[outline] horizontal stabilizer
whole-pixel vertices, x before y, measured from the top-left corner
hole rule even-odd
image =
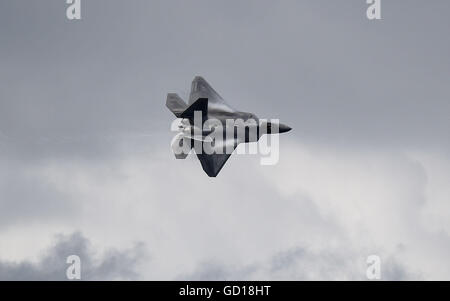
[[[178,94],[173,93],[169,93],[167,96],[166,105],[169,109],[178,118],[180,118],[181,114],[186,110],[188,106],[187,105],[178,95]]]

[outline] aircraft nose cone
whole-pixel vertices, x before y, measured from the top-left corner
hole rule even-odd
[[[284,124],[280,123],[279,126],[279,132],[282,133],[289,132],[292,128]]]

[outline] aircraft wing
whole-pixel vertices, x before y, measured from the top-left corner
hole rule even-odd
[[[231,152],[230,154],[226,154],[224,150],[223,154],[207,154],[204,152],[200,154],[196,154],[201,163],[203,170],[211,177],[216,177],[219,173],[231,155]],[[229,142],[234,144],[234,146],[233,150],[237,147],[238,143],[234,140],[235,141]]]
[[[237,111],[235,109],[228,105],[225,101],[209,84],[204,78],[198,76],[194,78],[192,83],[190,96],[189,99],[189,106],[200,98],[208,98],[209,109],[212,110],[223,111],[232,113]]]

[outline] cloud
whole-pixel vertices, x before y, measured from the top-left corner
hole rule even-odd
[[[12,246],[2,250],[3,263],[12,261],[14,244],[30,251],[17,260],[19,271],[30,270],[31,275],[14,273],[26,277],[53,277],[53,272],[40,269],[41,264],[33,264],[27,258],[36,253],[23,231],[29,231],[28,219],[33,218],[40,226],[33,235],[40,237],[51,235],[56,227],[65,231],[80,231],[90,237],[99,249],[109,246],[126,246],[136,240],[152,247],[152,261],[139,261],[132,255],[105,256],[97,261],[86,261],[92,268],[90,279],[133,278],[152,280],[186,279],[201,280],[237,279],[310,280],[324,280],[365,279],[366,259],[371,254],[380,255],[382,262],[382,280],[422,279],[446,279],[450,276],[444,268],[450,246],[449,230],[446,212],[448,196],[447,182],[449,161],[445,154],[426,152],[370,151],[365,149],[327,148],[321,145],[301,144],[287,137],[282,137],[279,164],[274,166],[259,166],[259,156],[232,156],[218,179],[206,178],[195,156],[182,160],[175,160],[169,150],[169,139],[166,147],[159,147],[142,137],[138,139],[122,139],[115,147],[119,152],[102,160],[51,158],[28,164],[26,173],[17,173],[16,183],[24,183],[27,191],[31,189],[30,183],[48,190],[36,189],[30,198],[23,198],[22,209],[35,200],[41,202],[44,209],[30,211],[30,217],[20,219],[20,210],[8,223],[14,222],[14,227],[6,227],[0,234],[2,241],[9,241]],[[51,209],[52,203],[46,204],[51,195],[46,191],[52,191],[66,208],[78,208],[70,215]],[[20,189],[15,189],[10,195],[20,200]],[[121,262],[128,262],[134,269],[126,270]],[[4,171],[6,176],[15,165],[11,164]],[[81,252],[90,255],[86,247],[80,247]],[[78,245],[85,246],[80,237]],[[71,216],[65,221],[61,216]],[[41,258],[38,262],[49,261]]]
[[[145,255],[143,244],[139,243],[126,250],[107,249],[102,255],[98,256],[91,245],[89,240],[80,233],[74,233],[70,235],[57,235],[55,244],[44,252],[37,262],[25,261],[20,262],[0,261],[0,280],[4,281],[15,280],[28,280],[32,281],[55,280],[67,280],[66,275],[66,271],[69,266],[66,262],[68,256],[73,255],[79,256],[81,261],[81,274],[82,280],[131,280],[139,278],[139,274],[135,271],[136,267]]]
[[[304,281],[319,280],[323,281],[350,280],[368,280],[363,272],[367,267],[364,263],[364,259],[356,254],[346,253],[342,250],[353,251],[345,248],[331,250],[313,251],[299,247],[275,254],[267,260],[244,266],[232,266],[218,262],[204,262],[199,265],[195,271],[190,274],[180,275],[177,280],[202,281],[230,281],[234,280],[249,281],[267,280],[280,281]],[[382,280],[392,281],[411,280],[419,280],[421,275],[413,274],[401,263],[395,257],[389,257],[383,259]]]
[[[10,157],[5,158],[4,156],[0,158],[0,229],[4,230],[18,224],[39,222],[43,219],[48,221],[69,220],[79,211],[74,200],[65,191],[60,191],[52,185],[46,181],[45,174],[42,173],[42,167],[40,162],[23,162]]]
[[[80,230],[106,245],[124,245],[125,241],[143,241],[152,246],[152,261],[140,264],[143,279],[365,279],[366,257],[375,253],[382,258],[384,279],[447,279],[449,273],[441,268],[450,247],[449,230],[445,211],[436,212],[430,209],[448,206],[444,181],[450,175],[441,167],[449,164],[445,156],[387,151],[350,150],[302,144],[282,138],[279,164],[275,166],[260,166],[258,156],[232,156],[218,179],[209,179],[203,173],[195,156],[183,161],[175,160],[167,149],[151,147],[153,156],[139,150],[146,148],[146,141],[138,147],[129,147],[120,155],[99,162],[49,160],[36,171],[36,176],[56,191],[67,192],[80,209],[72,220],[55,224]],[[430,213],[435,216],[431,226],[428,222]],[[170,175],[170,180],[160,174]],[[432,258],[423,254],[435,254]],[[207,181],[208,185],[198,185]]]

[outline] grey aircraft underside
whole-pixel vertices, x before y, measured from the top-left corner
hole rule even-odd
[[[204,144],[212,130],[204,130],[202,126],[204,121],[213,119],[218,121],[222,124],[223,134],[223,144],[214,146],[217,148],[221,147],[223,151],[210,154],[202,152],[196,154],[201,163],[203,170],[211,177],[216,177],[232,153],[225,151],[226,146],[232,145],[230,149],[234,150],[240,143],[257,142],[263,134],[275,134],[287,132],[292,128],[280,123],[273,127],[270,122],[263,120],[260,121],[256,115],[252,113],[238,111],[227,104],[221,96],[201,77],[198,76],[193,79],[188,105],[176,94],[170,92],[167,96],[166,105],[173,114],[178,118],[182,118],[181,124],[179,128],[181,132],[177,136],[172,146],[176,143],[180,144],[188,142],[193,147],[195,142]],[[234,128],[231,129],[234,133],[233,137],[229,137],[224,133],[230,129],[227,120],[242,120],[246,122],[245,135],[241,137],[237,135],[237,130]],[[194,114],[196,113],[202,117],[199,135],[194,134]],[[185,159],[189,153],[175,154],[177,159]],[[249,127],[254,127],[255,136],[250,134]],[[254,124],[249,121],[256,121]]]

